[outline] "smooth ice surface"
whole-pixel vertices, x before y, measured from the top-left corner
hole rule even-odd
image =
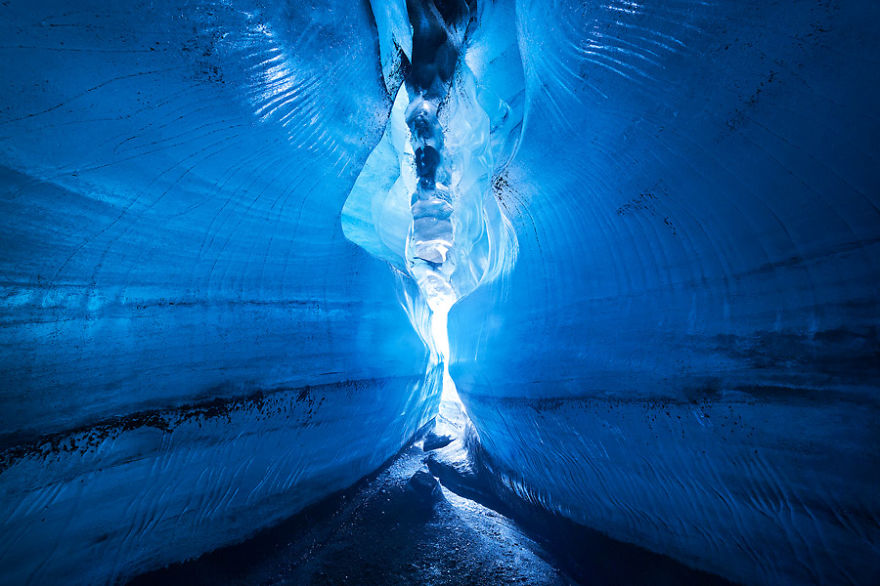
[[[877,93],[880,81],[876,2],[750,2],[720,0],[705,2],[516,2],[515,21],[526,84],[525,130],[516,157],[495,183],[519,239],[520,255],[509,279],[481,288],[453,308],[449,317],[453,377],[497,475],[523,497],[611,535],[734,579],[752,583],[870,583],[878,578],[880,532],[878,423],[880,236]]]
[[[376,32],[368,6],[349,2],[269,5],[258,2],[131,2],[38,0],[0,4],[0,300],[0,535],[0,583],[99,583],[195,555],[242,538],[376,469],[431,416],[439,394],[439,371],[423,386],[428,354],[402,310],[387,268],[344,238],[339,228],[339,212],[368,154],[380,138],[391,104],[382,80]]]

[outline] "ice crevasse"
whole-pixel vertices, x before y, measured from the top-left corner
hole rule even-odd
[[[434,416],[447,366],[482,444],[483,461],[502,491],[612,536],[742,583],[870,583],[880,577],[880,396],[880,230],[879,7],[873,2],[487,0],[483,2],[139,2],[12,0],[0,4],[0,481],[0,580],[6,583],[114,582],[245,538],[373,471]]]

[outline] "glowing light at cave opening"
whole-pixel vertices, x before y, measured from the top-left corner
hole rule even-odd
[[[439,13],[433,1],[411,1],[404,15],[374,7],[380,31],[392,31],[407,38],[380,39],[380,47],[398,46],[411,65],[404,79],[399,78],[403,70],[383,66],[386,85],[395,97],[383,137],[368,158],[342,210],[342,228],[348,239],[391,265],[398,279],[403,305],[415,330],[432,353],[425,381],[438,381],[432,369],[443,365],[443,400],[459,400],[449,373],[451,346],[447,327],[449,310],[461,299],[511,268],[518,253],[515,234],[493,193],[493,180],[511,157],[520,127],[510,107],[495,95],[485,96],[471,66],[485,72],[487,64],[464,58],[469,47],[468,34],[480,29],[477,15],[465,2],[450,12]],[[483,107],[491,103],[491,114]]]

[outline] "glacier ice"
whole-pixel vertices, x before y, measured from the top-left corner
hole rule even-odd
[[[872,583],[880,573],[878,422],[880,235],[880,169],[877,165],[878,10],[876,3],[638,2],[592,3],[517,1],[515,16],[526,86],[525,127],[515,158],[502,174],[500,195],[519,240],[519,258],[508,279],[479,288],[450,311],[451,372],[497,478],[513,493],[601,531],[743,583]]]
[[[447,353],[446,315],[451,307],[481,284],[495,280],[515,263],[516,237],[493,194],[492,178],[509,160],[521,127],[514,110],[503,98],[518,99],[522,86],[513,91],[489,74],[479,78],[473,70],[487,71],[487,53],[470,52],[469,29],[488,15],[473,14],[466,3],[448,3],[444,15],[431,3],[410,2],[407,11],[391,10],[381,1],[372,5],[381,31],[406,31],[406,50],[393,68],[384,56],[391,50],[380,42],[386,86],[398,89],[382,139],[369,156],[342,210],[342,228],[347,238],[391,265],[404,280],[411,279],[415,283],[414,299],[406,305],[412,323],[440,362]],[[401,72],[404,57],[408,65],[408,73]]]
[[[111,582],[245,538],[374,470],[435,415],[448,367],[480,442],[480,460],[434,461],[435,469],[494,479],[500,494],[525,500],[581,524],[728,578],[747,583],[872,583],[880,574],[878,353],[880,349],[880,189],[876,2],[676,0],[666,2],[545,0],[265,3],[254,0],[155,2],[12,0],[0,4],[0,243],[0,566],[2,583]]]
[[[375,52],[377,38],[368,7],[340,2],[286,6],[244,1],[176,3],[38,0],[0,4],[0,78],[0,275],[0,449],[0,583],[98,583],[114,581],[239,540],[375,470],[433,415],[440,387],[424,380],[429,356],[400,306],[386,268],[342,236],[338,214],[365,159],[380,137],[390,105]],[[342,86],[358,87],[357,94],[337,91]]]

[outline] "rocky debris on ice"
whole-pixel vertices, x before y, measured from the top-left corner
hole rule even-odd
[[[438,434],[431,430],[427,435],[423,441],[423,451],[426,452],[443,448],[449,445],[455,438],[447,434]]]
[[[441,487],[437,479],[429,472],[425,470],[418,470],[410,479],[408,485],[409,489],[415,492],[421,502],[426,505],[431,504],[443,498]]]

